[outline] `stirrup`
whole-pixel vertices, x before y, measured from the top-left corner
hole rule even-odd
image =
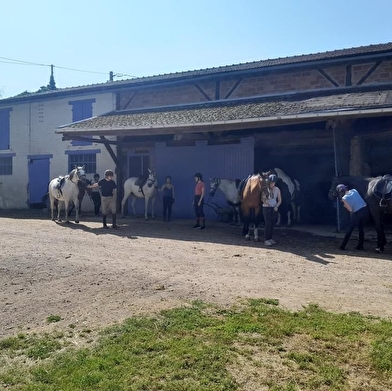
[[[384,198],[382,198],[379,203],[380,208],[387,208],[388,206],[388,201]]]

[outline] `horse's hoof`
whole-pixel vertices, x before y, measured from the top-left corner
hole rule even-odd
[[[79,222],[79,220],[75,220],[75,223],[78,224]]]
[[[376,251],[374,252],[379,254],[381,252],[380,248],[376,248],[375,250]]]

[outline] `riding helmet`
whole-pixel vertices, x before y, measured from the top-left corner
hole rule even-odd
[[[274,174],[270,174],[268,178],[270,182],[276,183],[277,181],[277,176]]]
[[[337,184],[336,191],[338,193],[342,193],[346,191],[347,190],[348,190],[347,186],[343,184],[339,184],[338,186]]]
[[[199,178],[197,179],[202,180],[202,174],[200,173],[195,173],[194,177]]]
[[[112,170],[106,170],[104,174],[105,177],[114,176],[114,174]]]

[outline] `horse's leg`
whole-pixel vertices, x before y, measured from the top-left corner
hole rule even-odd
[[[136,217],[136,213],[135,208],[136,197],[132,195],[131,196],[131,204],[134,216]]]
[[[281,223],[282,217],[281,218],[281,214],[279,211],[277,215],[277,220],[275,224],[278,228],[279,227]]]
[[[148,215],[148,210],[149,198],[145,197],[145,220],[149,220]]]
[[[54,218],[54,197],[50,195],[50,203],[51,215],[51,219],[52,221],[56,220]]]
[[[292,219],[291,223],[296,222],[297,220],[297,213],[295,201],[291,201],[290,205],[292,213]]]
[[[243,205],[242,208],[243,225],[242,236],[243,236],[247,239],[249,239],[249,208]]]
[[[126,191],[124,194],[124,196],[121,202],[121,217],[124,218],[125,216],[124,209],[125,211],[125,204],[130,194],[130,191]]]
[[[67,199],[64,200],[65,210],[65,219],[66,223],[69,223],[69,200]]]
[[[79,211],[80,209],[79,200],[77,196],[74,201],[75,207],[75,223],[79,223]]]
[[[259,221],[260,217],[260,206],[258,207],[256,207],[254,211],[254,222],[255,220],[254,227],[254,239],[255,241],[259,241],[258,228]]]
[[[155,194],[151,199],[151,211],[152,219],[155,219]]]
[[[380,212],[380,238],[379,247],[381,252],[385,251],[384,250],[384,247],[386,243],[385,231],[384,226],[384,220],[385,214],[382,212]]]
[[[289,228],[292,224],[292,220],[291,216],[292,214],[290,210],[288,210],[287,215],[287,225]]]
[[[61,218],[61,203],[59,200],[57,203],[57,221],[61,222],[62,221]]]

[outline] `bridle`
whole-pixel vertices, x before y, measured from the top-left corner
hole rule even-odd
[[[209,192],[211,196],[214,196],[221,182],[219,178],[214,178],[210,185],[210,190]]]
[[[154,185],[156,181],[156,177],[154,175],[153,178],[149,177],[147,181],[147,185],[150,189],[152,186],[156,187],[157,187],[156,185],[154,186]]]

